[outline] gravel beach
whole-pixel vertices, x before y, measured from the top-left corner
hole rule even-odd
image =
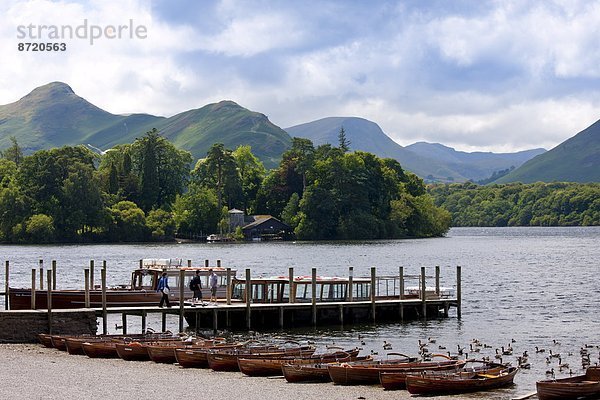
[[[259,399],[263,400],[308,399],[346,400],[353,399],[407,399],[411,397],[404,391],[387,392],[379,387],[360,386],[356,387],[335,386],[331,384],[289,384],[283,379],[248,377],[241,373],[219,372],[203,369],[184,369],[174,365],[159,364],[152,362],[127,362],[120,359],[93,359],[83,356],[74,356],[67,353],[33,344],[0,344],[0,398],[23,399],[190,399]],[[193,395],[194,386],[199,393]]]
[[[220,400],[232,399],[245,400],[281,400],[310,399],[345,400],[359,399],[370,400],[398,400],[414,398],[405,391],[385,391],[379,386],[338,386],[328,383],[291,384],[280,378],[248,377],[239,372],[216,372],[206,369],[184,369],[174,365],[159,364],[152,362],[129,362],[118,359],[93,359],[83,356],[76,356],[35,344],[0,344],[0,398],[9,399],[187,399]],[[426,398],[431,399],[511,399],[509,393],[500,390],[486,393]],[[197,393],[193,393],[195,386]]]

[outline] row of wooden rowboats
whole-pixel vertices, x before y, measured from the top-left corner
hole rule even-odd
[[[167,334],[116,336],[61,336],[40,334],[39,339],[43,345],[66,351],[70,354],[84,354],[92,358],[120,358],[130,361],[153,361],[159,363],[177,363],[184,368],[210,368],[216,371],[239,371],[250,376],[284,376],[288,382],[331,382],[342,385],[363,385],[380,384],[387,390],[405,389],[414,394],[450,394],[489,390],[511,385],[519,368],[501,364],[471,360],[454,360],[445,355],[438,355],[427,361],[414,358],[398,353],[389,353],[386,359],[375,359],[371,356],[359,356],[359,349],[328,348],[322,352],[317,352],[315,346],[289,341],[271,342],[267,343],[258,341],[230,342],[222,338],[208,339],[184,339]],[[566,396],[583,387],[590,393],[600,394],[600,368],[588,368],[586,376],[538,382],[538,397],[543,400],[577,398]]]

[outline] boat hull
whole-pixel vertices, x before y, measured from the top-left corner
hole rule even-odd
[[[465,363],[453,360],[438,362],[397,362],[391,363],[387,362],[381,363],[373,363],[371,362],[363,364],[360,363],[356,364],[349,363],[333,364],[328,366],[329,373],[332,381],[336,384],[343,385],[372,385],[380,383],[380,372],[398,372],[396,373],[420,372],[430,370],[448,370],[455,369]]]
[[[471,373],[467,376],[463,376],[464,373],[431,375],[410,374],[406,376],[406,388],[410,394],[423,394],[427,395],[434,394],[454,394],[490,390],[503,387],[508,386],[513,384],[514,377],[519,369],[515,367],[511,367],[496,376],[489,374]]]
[[[600,399],[600,367],[589,367],[585,375],[582,375],[563,379],[540,381],[536,383],[538,400],[557,400],[562,399],[566,400],[577,399]]]

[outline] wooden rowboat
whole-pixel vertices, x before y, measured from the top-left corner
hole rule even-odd
[[[600,398],[600,367],[591,367],[586,370],[586,374],[562,379],[537,381],[536,385],[537,389],[537,395],[539,400],[580,399],[596,399]]]
[[[82,347],[84,352],[88,357],[93,358],[119,358],[118,354],[116,350],[116,342],[112,341],[101,341],[97,342],[86,342],[82,343]]]
[[[37,335],[38,339],[42,345],[49,348],[53,348],[52,339],[51,341],[51,336],[52,335],[48,334],[41,333]]]
[[[138,341],[133,341],[127,343],[123,342],[121,343],[116,343],[116,350],[119,357],[124,360],[129,361],[149,361],[150,359],[147,348],[144,342]]]
[[[52,346],[56,349],[61,351],[65,351],[67,350],[65,341],[63,336],[57,335],[51,335],[51,340]]]
[[[514,377],[520,368],[517,367],[508,367],[504,368],[492,369],[484,372],[459,372],[451,373],[437,372],[413,374],[406,375],[406,387],[409,393],[414,394],[451,394],[482,391],[489,390],[512,385]]]
[[[212,349],[231,349],[240,347],[243,345],[239,344],[221,344],[213,346],[197,348],[193,347],[189,348],[179,348],[175,349],[175,356],[179,365],[184,368],[208,368],[209,366],[207,357],[207,353]]]
[[[287,348],[276,345],[268,345],[264,346],[256,346],[232,349],[214,349],[208,352],[207,357],[210,368],[216,371],[239,371],[238,358],[251,356],[252,357],[278,357],[293,356],[308,355],[314,353],[315,349],[313,346],[306,346],[291,348]]]
[[[380,380],[379,376],[381,372],[402,372],[407,371],[416,372],[428,370],[454,370],[465,364],[465,360],[451,360],[447,359],[442,361],[414,361],[401,354],[395,353],[393,354],[404,356],[404,358],[387,360],[382,360],[363,362],[353,362],[334,364],[329,364],[328,369],[331,379],[335,384],[346,385],[365,385],[378,384]],[[446,355],[442,357],[448,358]]]
[[[380,382],[385,390],[395,390],[406,389],[406,378],[408,374],[413,374],[416,372],[422,372],[427,370],[412,371],[409,369],[398,372],[390,372],[380,371]],[[506,368],[501,364],[482,362],[484,365],[467,369],[464,364],[457,366],[456,372],[476,372],[485,373],[489,371],[496,372]],[[479,362],[481,361],[470,360],[466,362],[473,363]],[[445,373],[450,371],[444,371]]]
[[[308,382],[331,382],[331,380],[328,369],[329,362],[318,362],[316,363],[312,360],[297,359],[289,363],[282,365],[282,372],[286,380],[291,383]],[[338,362],[357,361],[372,361],[372,356],[366,356],[354,357],[347,360],[346,359],[338,360]]]
[[[314,354],[312,353],[287,356],[253,355],[238,358],[238,365],[241,372],[249,376],[275,376],[282,375],[282,365],[295,361],[312,363],[319,362],[323,363],[332,362],[343,360],[350,361],[358,355],[359,349],[355,348],[346,351],[342,350],[321,354]]]

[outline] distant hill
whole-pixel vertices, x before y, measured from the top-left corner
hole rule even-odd
[[[509,168],[513,166],[517,167],[527,160],[546,150],[540,149],[530,150],[522,152],[501,154],[480,152],[472,153],[461,152],[439,144],[421,142],[405,147],[401,146],[388,137],[376,123],[362,118],[350,117],[329,117],[285,129],[293,137],[301,137],[310,139],[317,145],[327,143],[338,145],[338,135],[342,125],[350,144],[350,150],[361,150],[371,152],[381,157],[393,158],[399,161],[403,167],[428,180],[461,182],[469,180],[478,180],[490,177],[496,171]]]
[[[476,181],[488,178],[495,172],[513,167],[517,168],[527,161],[538,155],[546,152],[544,148],[540,148],[511,153],[471,152],[458,151],[452,148],[436,143],[418,142],[405,147],[408,149],[421,156],[435,160],[446,165],[463,176],[467,176],[472,180]]]
[[[525,183],[562,181],[571,182],[600,182],[600,120],[584,130],[547,152],[537,156],[524,164],[519,168],[496,181],[496,183],[519,182]]]
[[[228,148],[235,149],[240,144],[250,144],[255,155],[261,159],[267,168],[276,166],[282,154],[291,145],[291,139],[285,131],[270,122],[265,115],[247,110],[231,101],[224,101],[181,113],[169,118],[145,114],[117,115],[104,111],[78,96],[74,92],[67,84],[60,82],[53,82],[35,89],[17,102],[0,106],[0,149],[10,146],[10,136],[14,136],[27,153],[46,148],[67,145],[88,144],[105,149],[121,143],[130,143],[155,126],[162,134],[181,148],[189,150],[195,158],[203,158],[212,144],[222,141]]]

